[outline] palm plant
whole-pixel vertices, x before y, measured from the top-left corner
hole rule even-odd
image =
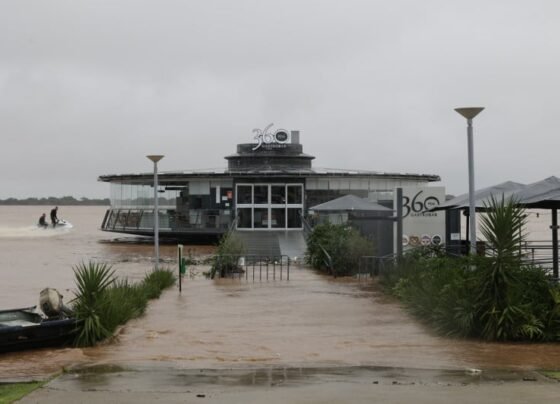
[[[486,265],[482,265],[477,269],[479,290],[478,298],[479,316],[481,323],[481,334],[484,338],[492,340],[510,339],[520,331],[525,316],[523,308],[513,302],[511,298],[513,288],[516,283],[516,276],[521,265],[521,245],[526,237],[524,230],[526,219],[525,210],[512,199],[506,199],[502,196],[500,201],[493,197],[485,207],[487,214],[481,218],[481,233],[486,240],[491,252]]]
[[[88,346],[109,336],[111,331],[106,328],[101,320],[101,315],[106,307],[107,299],[103,298],[107,290],[115,282],[114,271],[111,266],[106,264],[89,262],[88,264],[82,263],[73,268],[76,279],[76,285],[78,289],[73,308],[77,319],[82,320],[82,325],[77,337],[76,342],[77,346]]]

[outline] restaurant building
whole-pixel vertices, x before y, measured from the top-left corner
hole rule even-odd
[[[309,208],[345,195],[354,195],[392,208],[394,190],[398,187],[423,186],[440,179],[439,175],[423,174],[405,174],[336,169],[322,169],[313,167],[314,156],[304,153],[299,131],[272,130],[270,125],[263,130],[254,130],[254,142],[238,144],[236,152],[225,157],[228,166],[224,170],[164,172],[158,174],[159,185],[158,194],[160,236],[178,239],[217,238],[229,230],[244,232],[303,232]],[[111,208],[107,210],[101,226],[104,231],[141,235],[153,236],[154,216],[154,206],[153,173],[102,175],[98,180],[110,183]]]

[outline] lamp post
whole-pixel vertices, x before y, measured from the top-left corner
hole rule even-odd
[[[470,251],[471,255],[476,255],[476,224],[475,203],[475,199],[474,195],[475,191],[474,178],[473,133],[472,120],[485,108],[481,107],[468,107],[466,108],[457,108],[454,110],[467,119],[468,154],[469,182],[469,224],[470,236],[469,234],[470,242]]]
[[[155,269],[158,269],[159,263],[159,217],[158,194],[158,180],[157,163],[165,156],[161,155],[148,155],[147,158],[151,160],[154,164],[154,237],[155,259]]]

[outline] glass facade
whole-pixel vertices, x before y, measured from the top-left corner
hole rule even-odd
[[[302,229],[303,225],[302,221],[303,209],[303,184],[237,184],[236,188],[237,194],[236,215],[237,213],[237,229],[267,230],[290,229]]]
[[[154,207],[154,190],[152,185],[135,185],[115,183],[111,183],[111,198],[111,207],[121,209],[125,208],[130,209]],[[165,190],[161,186],[158,195],[158,204],[161,209],[170,208],[174,208],[176,205],[176,199],[179,195],[179,190]]]

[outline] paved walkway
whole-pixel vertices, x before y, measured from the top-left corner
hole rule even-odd
[[[327,369],[299,368],[285,368],[250,370],[209,370],[145,369],[141,370],[107,369],[92,369],[86,372],[65,374],[20,401],[25,404],[38,403],[138,403],[265,403],[269,404],[284,403],[428,403],[432,404],[465,403],[558,403],[560,399],[560,384],[533,372],[484,372],[473,374],[457,371],[445,372],[413,369],[375,368],[360,368]]]
[[[289,281],[271,280],[276,275],[259,271],[248,282],[228,279],[211,281],[198,276],[185,282],[182,295],[173,289],[151,303],[145,317],[127,323],[116,340],[107,345],[64,353],[77,366],[24,399],[23,403],[85,402],[90,403],[214,402],[249,403],[337,403],[341,402],[492,403],[560,402],[560,384],[542,377],[533,369],[560,367],[560,346],[553,344],[492,344],[443,338],[435,335],[405,313],[396,302],[386,297],[375,284],[347,279],[332,279],[302,268],[292,269]],[[24,373],[30,356],[12,356],[9,364]]]

